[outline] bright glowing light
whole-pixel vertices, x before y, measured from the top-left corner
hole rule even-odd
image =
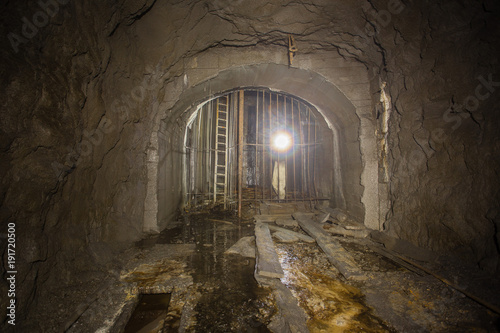
[[[272,145],[275,150],[281,151],[283,152],[288,150],[292,145],[292,138],[290,134],[286,132],[282,131],[275,133],[272,138]]]

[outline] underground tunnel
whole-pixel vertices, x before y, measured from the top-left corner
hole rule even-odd
[[[89,1],[45,0],[2,2],[0,165],[2,172],[0,249],[2,256],[0,296],[1,332],[500,332],[500,248],[499,103],[500,5],[492,0],[434,1],[394,0],[314,1],[144,0]]]

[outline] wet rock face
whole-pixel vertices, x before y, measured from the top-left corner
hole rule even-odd
[[[500,78],[497,61],[491,57],[498,50],[499,28],[491,20],[492,14],[498,15],[498,5],[491,2],[476,5],[443,1],[439,6],[425,9],[423,16],[414,11],[408,12],[408,20],[413,24],[404,24],[395,20],[393,40],[381,33],[379,37],[389,72],[387,76],[393,108],[388,141],[390,173],[390,186],[389,199],[391,208],[386,224],[391,232],[416,244],[436,250],[452,252],[479,263],[479,267],[492,271],[498,270],[498,222],[497,212],[499,204],[498,189],[499,178],[494,170],[498,167],[498,154],[493,151],[498,150],[499,100]]]
[[[142,235],[148,176],[146,164],[156,156],[146,153],[160,118],[165,118],[179,93],[191,84],[184,75],[191,60],[212,50],[239,50],[241,57],[232,58],[232,67],[248,63],[251,50],[283,49],[283,57],[258,60],[264,63],[286,61],[287,33],[294,34],[299,51],[295,59],[304,69],[316,70],[307,65],[307,58],[322,51],[326,62],[339,57],[364,64],[370,74],[373,121],[377,123],[382,223],[390,233],[424,247],[457,253],[491,271],[498,270],[500,207],[498,192],[499,108],[500,74],[496,57],[499,52],[498,3],[493,1],[438,1],[423,4],[416,1],[316,1],[312,2],[225,1],[158,2],[143,0],[93,3],[79,0],[58,6],[58,11],[44,24],[40,5],[9,2],[2,5],[6,23],[2,28],[1,96],[0,167],[3,176],[0,191],[2,226],[8,221],[17,223],[19,280],[26,280],[19,292],[21,314],[33,303],[41,303],[46,289],[58,281],[68,283],[83,271],[105,269],[111,250],[125,247]],[[385,82],[385,103],[381,101],[381,82]],[[205,76],[218,74],[207,69]],[[109,246],[89,246],[105,242]]]

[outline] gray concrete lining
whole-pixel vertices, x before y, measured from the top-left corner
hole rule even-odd
[[[185,124],[198,105],[206,100],[228,91],[240,88],[254,88],[261,87],[295,96],[304,100],[315,107],[321,113],[332,130],[334,138],[332,156],[334,160],[333,177],[334,179],[332,205],[347,209],[360,220],[364,220],[365,210],[362,200],[364,188],[361,184],[362,165],[359,132],[360,121],[354,106],[349,100],[337,87],[322,76],[312,71],[275,64],[262,64],[236,67],[220,71],[217,75],[184,90],[164,121],[167,128],[179,127],[179,123]],[[179,202],[179,198],[171,198],[180,193],[173,193],[162,198],[171,202]],[[182,146],[178,145],[174,150],[182,152]],[[164,220],[165,216],[158,215],[158,221]],[[161,168],[158,173],[166,173]],[[346,188],[345,183],[351,184]],[[160,180],[167,177],[160,176]]]

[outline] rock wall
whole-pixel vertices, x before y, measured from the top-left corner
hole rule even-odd
[[[160,131],[161,119],[167,119],[182,92],[228,68],[257,63],[287,64],[287,34],[294,34],[299,50],[293,66],[322,75],[338,87],[356,108],[360,141],[351,146],[361,158],[357,186],[371,195],[356,198],[372,220],[383,225],[389,233],[436,251],[449,251],[492,271],[499,270],[500,212],[499,187],[499,108],[500,72],[496,56],[499,52],[498,4],[492,0],[476,1],[319,1],[156,1],[152,0],[95,2],[62,0],[47,7],[37,3],[7,2],[1,5],[6,24],[2,25],[1,131],[0,168],[3,176],[0,193],[2,229],[10,221],[17,225],[19,297],[19,320],[31,309],[42,307],[52,287],[85,279],[97,271],[108,271],[114,254],[155,228],[144,224],[146,214],[154,220],[155,202],[150,181],[156,177],[150,166],[163,158],[156,139],[168,143],[168,129]],[[227,55],[223,64],[212,66],[200,64],[203,55],[215,52]],[[2,283],[0,294],[6,295],[6,285]],[[1,308],[7,305],[2,295]]]
[[[390,207],[387,216],[386,226],[390,232],[423,247],[450,252],[477,263],[482,268],[492,272],[500,268],[498,257],[500,241],[498,211],[499,204],[498,145],[500,71],[495,54],[499,51],[499,27],[495,22],[499,12],[498,4],[490,1],[468,2],[440,1],[421,7],[416,3],[408,4],[409,9],[393,19],[388,33],[382,32],[376,36],[377,45],[383,57],[382,80],[386,81],[393,109],[388,134],[389,195]]]
[[[2,4],[6,22],[2,30],[2,57],[2,88],[1,165],[2,171],[1,204],[2,236],[7,222],[16,222],[17,300],[17,323],[27,323],[28,308],[42,310],[50,298],[63,297],[53,289],[61,291],[63,286],[76,285],[103,270],[112,259],[112,254],[140,237],[145,193],[144,157],[148,141],[142,137],[149,136],[148,122],[139,122],[146,111],[140,107],[130,108],[130,112],[109,112],[112,103],[127,92],[127,87],[114,88],[108,81],[120,73],[106,73],[111,60],[111,47],[109,37],[117,26],[146,10],[147,6],[137,8],[127,5],[105,7],[85,2],[61,2],[51,8],[54,17],[44,24],[45,10],[34,2],[29,5],[19,2]],[[2,279],[2,309],[6,307],[7,287]],[[145,98],[132,100],[137,106],[150,102]],[[55,317],[58,302],[50,304]],[[2,252],[6,260],[5,244],[2,238]],[[1,320],[5,325],[5,311],[1,311]]]

